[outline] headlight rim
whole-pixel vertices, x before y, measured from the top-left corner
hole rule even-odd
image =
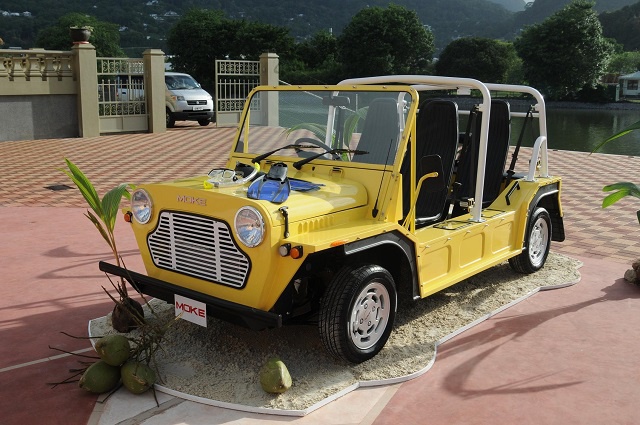
[[[261,212],[255,207],[246,205],[247,206],[240,207],[236,212],[234,219],[234,230],[237,237],[240,242],[245,246],[249,248],[254,248],[260,245],[264,241],[266,233],[266,224],[264,218]],[[238,217],[242,211],[250,211],[255,214],[258,220],[260,232],[260,237],[258,242],[254,243],[249,242],[243,239],[242,233],[240,231],[238,223]]]
[[[134,219],[137,223],[142,225],[147,224],[151,220],[153,213],[153,202],[151,196],[145,189],[139,188],[132,193],[131,198],[131,212]],[[146,220],[141,220],[139,216],[140,208],[136,208],[135,204],[136,200],[135,199],[137,194],[143,193],[146,198],[148,204],[145,209],[148,209]]]

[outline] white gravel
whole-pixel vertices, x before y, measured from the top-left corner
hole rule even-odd
[[[183,320],[176,320],[169,330],[157,359],[164,387],[197,397],[259,408],[294,410],[304,410],[358,382],[382,380],[405,376],[422,370],[434,360],[437,341],[476,320],[541,287],[558,285],[578,281],[580,276],[577,270],[582,264],[577,260],[551,252],[543,269],[531,275],[523,275],[513,272],[506,262],[425,299],[399,307],[394,330],[384,349],[374,358],[357,366],[334,360],[326,354],[321,344],[316,327],[310,326],[287,327],[257,332],[246,329],[212,318],[208,318],[208,327],[204,328]],[[258,373],[262,365],[272,356],[280,357],[288,368],[293,380],[293,386],[283,395],[269,395],[261,389]],[[99,336],[114,332],[110,324],[110,316],[90,321],[90,336]],[[174,313],[173,306],[154,299],[157,317],[149,320],[172,321]]]

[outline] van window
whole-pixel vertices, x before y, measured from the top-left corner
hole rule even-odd
[[[165,81],[166,85],[169,90],[173,90],[196,89],[201,87],[192,77],[185,75],[171,75],[169,76],[165,76]]]

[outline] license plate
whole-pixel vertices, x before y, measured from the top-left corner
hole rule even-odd
[[[206,304],[178,295],[174,295],[175,316],[204,327],[207,327],[206,312]]]
[[[204,106],[194,106],[193,109],[195,111],[203,110],[207,108]]]

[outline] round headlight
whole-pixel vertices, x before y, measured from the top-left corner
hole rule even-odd
[[[131,197],[131,209],[133,216],[138,223],[142,224],[146,224],[150,220],[152,213],[152,203],[151,199],[149,195],[145,190],[141,189],[136,189],[133,193]]]
[[[264,239],[265,227],[263,218],[259,211],[252,207],[247,206],[239,209],[235,217],[235,227],[236,233],[241,242],[248,247],[254,247],[259,245]]]

